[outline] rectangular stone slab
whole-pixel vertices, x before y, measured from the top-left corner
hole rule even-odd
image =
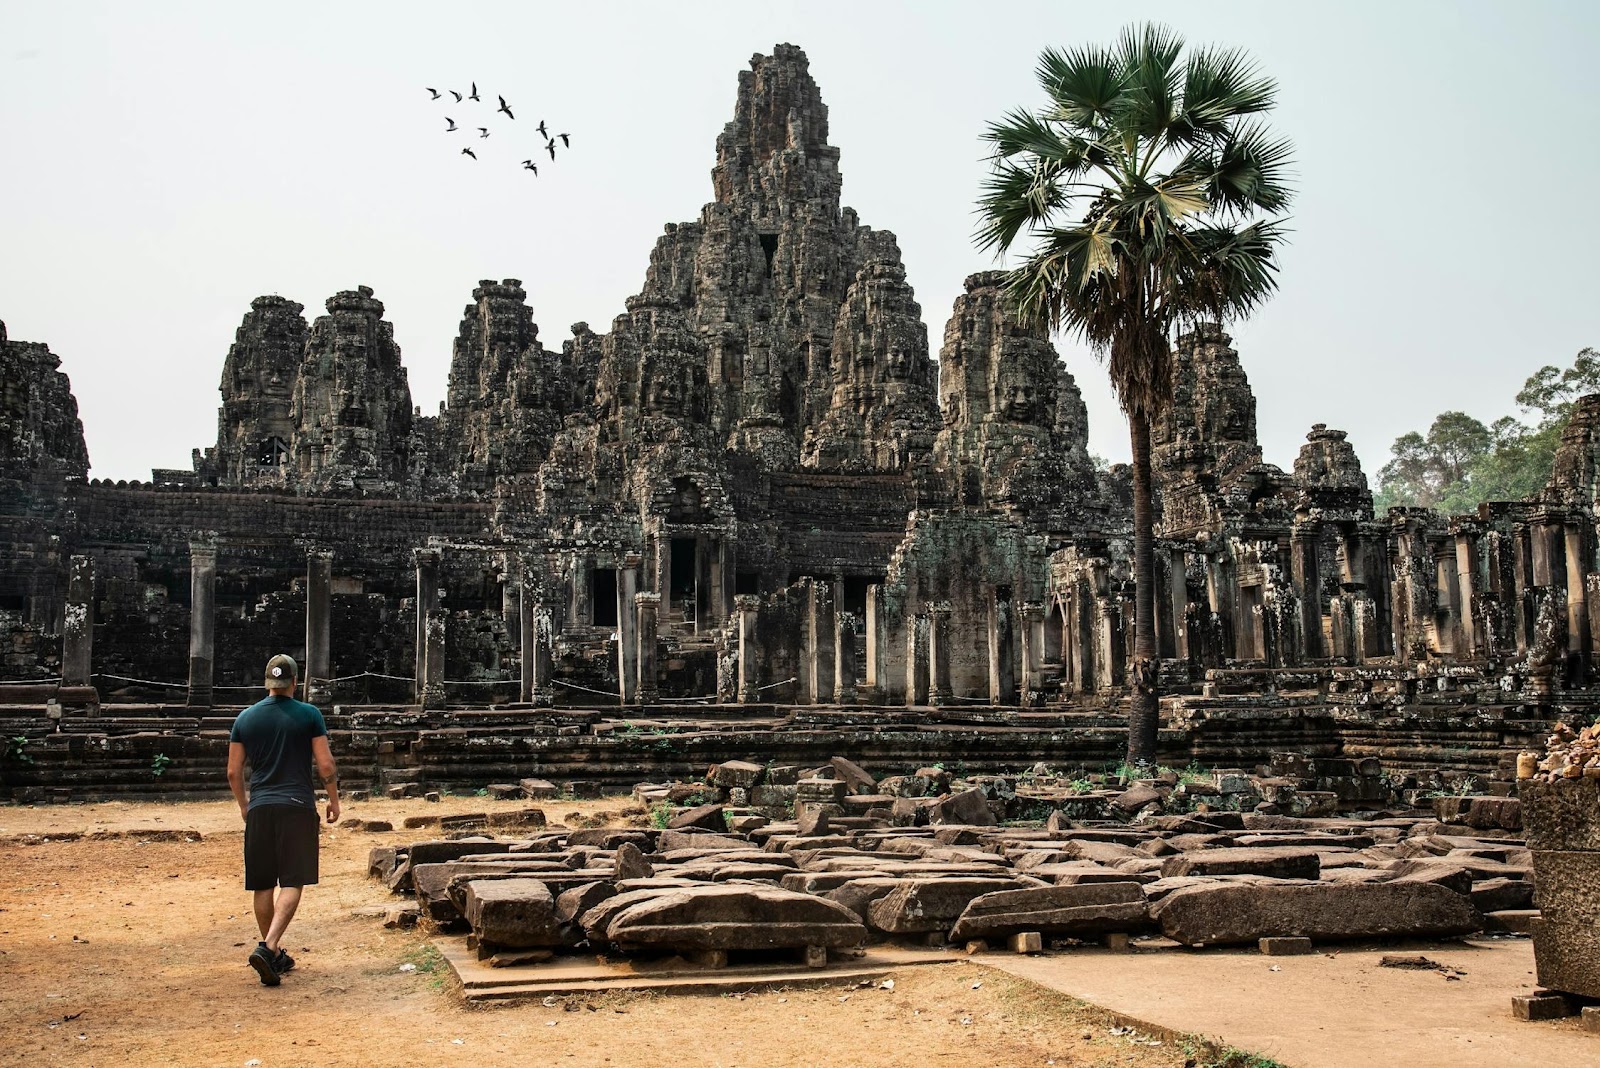
[[[1250,944],[1266,936],[1294,935],[1326,940],[1389,937],[1451,937],[1479,930],[1483,919],[1467,898],[1445,887],[1424,883],[1260,883],[1189,887],[1167,895],[1151,910],[1166,937],[1188,945]]]
[[[510,948],[537,948],[563,945],[567,942],[555,913],[555,900],[549,888],[541,880],[515,879],[473,880],[466,884],[464,914],[480,943]]]
[[[1003,938],[1023,931],[1075,935],[1144,930],[1151,926],[1150,911],[1139,884],[1126,882],[1070,885],[991,893],[971,900],[949,934],[952,941]]]
[[[865,941],[866,929],[852,911],[828,899],[763,886],[745,885],[659,891],[613,912],[605,929],[605,940],[615,945],[656,945],[682,951],[727,950],[760,950],[812,946],[853,946]]]
[[[999,891],[1021,889],[1024,885],[1015,879],[954,876],[930,879],[922,878],[909,879],[888,894],[872,903],[867,912],[869,924],[875,929],[893,934],[935,933],[949,930],[974,898]]]
[[[1190,875],[1228,875],[1251,874],[1284,879],[1317,879],[1320,874],[1320,860],[1316,852],[1308,849],[1285,849],[1240,847],[1207,849],[1171,857],[1162,863],[1160,870],[1163,878]]]

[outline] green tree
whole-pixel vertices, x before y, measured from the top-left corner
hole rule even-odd
[[[1435,508],[1451,513],[1471,512],[1479,502],[1521,500],[1537,494],[1549,480],[1558,446],[1575,400],[1586,394],[1600,392],[1600,352],[1586,347],[1577,354],[1571,367],[1544,366],[1528,378],[1516,396],[1516,403],[1535,420],[1531,426],[1507,415],[1488,426],[1461,412],[1445,412],[1435,419],[1426,437],[1414,431],[1400,436],[1391,446],[1391,460],[1379,470],[1378,510],[1397,505]]]
[[[1185,41],[1164,26],[1149,25],[1125,30],[1114,45],[1043,51],[1035,73],[1047,100],[1037,111],[1015,110],[987,129],[993,167],[980,197],[978,242],[1001,255],[1022,239],[1032,243],[1025,260],[1011,272],[1007,290],[1022,319],[1078,335],[1108,362],[1109,377],[1129,422],[1134,480],[1135,645],[1130,680],[1129,760],[1137,764],[1154,764],[1158,721],[1155,675],[1154,584],[1150,433],[1171,398],[1171,333],[1186,322],[1242,317],[1276,289],[1276,251],[1286,235],[1281,220],[1291,198],[1286,176],[1292,148],[1259,121],[1275,104],[1276,87],[1241,50],[1215,48],[1185,50]]]

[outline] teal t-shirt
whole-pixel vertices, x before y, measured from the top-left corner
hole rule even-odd
[[[229,741],[243,744],[251,771],[248,808],[252,810],[262,805],[287,805],[315,809],[316,801],[313,779],[312,739],[328,733],[322,714],[316,707],[287,696],[271,695],[240,713],[232,727]]]

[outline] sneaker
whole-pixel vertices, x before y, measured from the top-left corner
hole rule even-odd
[[[248,962],[255,970],[263,986],[277,986],[280,982],[280,976],[275,966],[276,958],[264,943],[260,943],[250,956]]]
[[[280,947],[273,962],[274,969],[280,976],[294,969],[295,965],[294,959],[287,954],[287,952]]]

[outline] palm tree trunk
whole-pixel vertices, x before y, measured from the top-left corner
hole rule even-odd
[[[1151,467],[1150,418],[1142,413],[1130,413],[1129,419],[1133,466],[1135,633],[1133,658],[1128,671],[1130,696],[1127,759],[1128,764],[1155,765],[1159,717],[1156,678],[1154,524]]]

